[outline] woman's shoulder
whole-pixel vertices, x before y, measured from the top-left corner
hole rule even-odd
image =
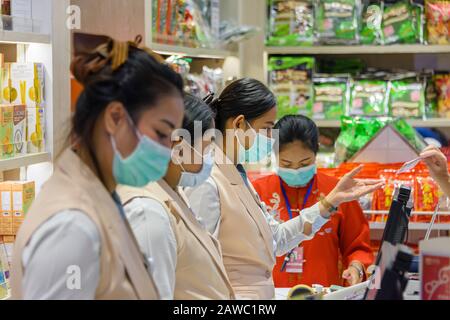
[[[277,174],[273,173],[268,173],[270,174],[259,175],[252,178],[251,177],[252,184],[257,191],[259,193],[265,190],[271,189],[272,190],[276,188],[279,184],[280,179]]]

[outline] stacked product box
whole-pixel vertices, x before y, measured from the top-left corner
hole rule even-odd
[[[1,124],[0,131],[0,139],[1,149],[0,158],[9,158],[22,155],[29,153],[36,153],[45,151],[45,120],[44,77],[45,73],[44,66],[39,63],[6,63],[3,68],[2,87],[2,99],[3,103],[0,107]]]
[[[0,236],[0,300],[8,297],[10,289],[10,283],[9,285],[10,275],[10,267],[11,269],[10,254],[8,251],[12,246],[12,242],[5,242],[11,239],[4,239],[4,237]]]
[[[0,183],[0,203],[1,207],[0,226],[0,235],[7,235],[12,236],[16,235],[35,197],[35,183],[32,181],[28,182],[14,181],[9,181]]]

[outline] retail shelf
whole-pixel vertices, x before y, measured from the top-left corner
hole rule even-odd
[[[408,229],[411,230],[425,231],[428,230],[429,224],[430,223],[419,223],[411,222],[413,223],[409,223],[409,225]],[[435,223],[432,228],[432,230],[450,231],[450,223]],[[386,223],[382,222],[371,222],[369,223],[371,231],[372,230],[383,230],[385,229]]]
[[[375,46],[366,46],[362,45],[348,46],[321,46],[299,47],[301,46],[293,47],[266,47],[265,51],[269,54],[306,54],[310,55],[341,54],[417,54],[426,53],[430,54],[441,53],[450,53],[450,45],[427,45],[413,44],[411,45],[397,45]]]
[[[450,127],[450,119],[442,118],[443,119],[437,118],[433,119],[422,120],[418,119],[413,119],[407,120],[408,123],[414,127],[420,127],[441,128],[445,128]],[[339,120],[314,120],[316,123],[318,127],[325,128],[340,128],[341,124]]]
[[[35,43],[50,44],[51,42],[51,38],[49,35],[45,34],[34,33],[20,32],[0,30],[0,43]]]
[[[31,165],[46,162],[51,161],[51,154],[46,152],[42,153],[31,154],[17,157],[15,157],[10,159],[0,160],[0,171],[3,171],[10,170]]]
[[[152,43],[150,46],[151,49],[160,54],[174,54],[196,58],[209,58],[224,59],[231,56],[237,56],[237,52],[228,50],[217,49],[199,48],[194,48],[178,46],[168,45],[164,44]]]
[[[450,231],[450,223],[438,223],[439,216],[443,216],[447,217],[450,216],[450,211],[443,211],[438,213],[437,222],[433,225],[432,230]],[[409,230],[428,230],[430,223],[413,222],[409,222]],[[370,222],[369,224],[371,230],[383,230],[387,224],[385,222]],[[376,214],[381,215],[388,215],[389,211],[383,211],[365,210],[363,214],[370,215]],[[435,212],[428,211],[424,212],[414,211],[411,214],[412,217],[416,216],[427,215],[431,215]]]

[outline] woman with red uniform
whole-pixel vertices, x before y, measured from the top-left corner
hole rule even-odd
[[[279,257],[273,272],[275,286],[281,288],[294,286],[298,284],[320,284],[324,286],[339,285],[352,285],[362,282],[365,278],[365,269],[373,263],[374,257],[370,247],[370,233],[368,223],[358,202],[354,201],[339,206],[339,211],[321,229],[312,240],[304,242],[286,257]],[[279,121],[274,128],[279,130],[279,145],[277,157],[278,166],[277,174],[270,175],[254,181],[253,185],[262,199],[280,221],[286,221],[297,217],[302,209],[309,207],[328,194],[337,185],[338,179],[316,171],[316,157],[319,147],[317,126],[310,118],[299,116],[286,116]]]

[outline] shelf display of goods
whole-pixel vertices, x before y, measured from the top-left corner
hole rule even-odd
[[[277,97],[278,107],[278,117],[280,118],[289,114],[297,114],[310,115],[313,91],[312,76],[316,59],[309,57],[287,57],[271,57],[269,60],[269,84],[271,89]]]
[[[274,46],[295,46],[300,45],[307,46],[313,44],[314,36],[314,12],[313,1],[306,1],[300,0],[296,1],[274,0],[269,0],[269,10],[270,14],[269,21],[269,34],[267,42],[267,45]]]
[[[213,34],[219,29],[219,21],[214,18],[218,15],[211,13],[211,9],[218,10],[214,4],[218,1],[192,0],[152,0],[152,11],[153,21],[152,25],[153,29],[153,42],[190,47],[202,47],[207,48],[214,47],[214,38]]]
[[[37,63],[6,63],[3,69],[1,92],[1,96],[3,103],[0,107],[0,159],[6,159],[27,154],[36,153],[45,151],[45,94],[45,72],[43,64]]]
[[[427,44],[425,28],[432,37],[430,44],[445,44],[443,37],[447,38],[446,29],[446,14],[448,10],[443,1],[427,1],[424,9],[424,1],[406,0],[397,1],[389,0],[339,0],[293,1],[269,0],[269,25],[266,45],[271,46],[310,46],[315,44],[322,45],[380,45],[403,44]]]
[[[385,183],[385,187],[378,190],[371,194],[360,199],[360,203],[364,211],[370,210],[378,213],[367,215],[370,222],[386,222],[387,216],[384,212],[389,211],[395,191],[402,185],[411,187],[412,191],[413,211],[418,213],[425,212],[428,214],[412,214],[410,221],[418,223],[429,223],[431,219],[429,212],[433,212],[438,204],[440,212],[446,212],[450,211],[449,201],[431,177],[427,168],[423,163],[418,164],[415,168],[407,172],[397,174],[397,172],[403,164],[401,163],[364,163],[364,167],[357,177],[362,180],[367,179],[382,179]],[[319,171],[339,178],[361,164],[348,162],[342,164],[336,169],[319,169]],[[436,223],[450,223],[450,215],[437,216]]]
[[[268,63],[270,88],[278,98],[279,117],[289,114],[301,114],[309,116],[317,120],[338,120],[342,115],[355,116],[382,117],[384,116],[423,119],[443,117],[450,117],[450,73],[439,73],[435,74],[434,70],[425,70],[421,72],[397,71],[385,71],[373,68],[367,68],[360,59],[321,59],[304,56],[271,56]]]

